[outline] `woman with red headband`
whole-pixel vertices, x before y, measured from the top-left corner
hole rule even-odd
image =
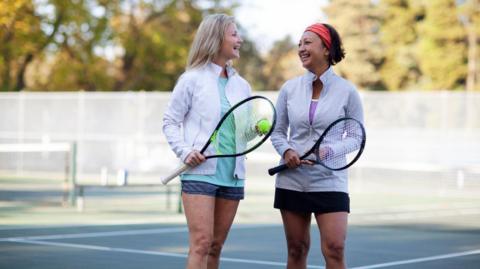
[[[354,85],[334,72],[332,66],[340,62],[345,56],[340,37],[331,25],[317,23],[306,28],[298,44],[298,55],[303,66],[307,71],[304,75],[288,80],[281,88],[277,102],[277,124],[272,134],[271,139],[273,145],[282,158],[281,163],[285,163],[290,169],[277,173],[274,207],[280,210],[283,221],[288,250],[287,268],[306,268],[307,257],[310,246],[310,228],[312,212],[318,226],[321,239],[321,249],[327,268],[346,268],[344,254],[348,215],[350,211],[350,202],[348,192],[348,179],[346,170],[340,171],[332,171],[299,158],[304,152],[308,151],[330,123],[341,117],[353,117],[363,122],[363,110],[359,94]]]

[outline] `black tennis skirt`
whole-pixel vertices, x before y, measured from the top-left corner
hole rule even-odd
[[[280,188],[276,188],[275,193],[274,208],[298,212],[312,213],[316,213],[320,214],[324,213],[343,212],[350,212],[350,199],[348,193],[342,192],[302,192],[284,189]]]

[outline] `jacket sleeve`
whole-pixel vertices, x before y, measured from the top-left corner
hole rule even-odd
[[[352,86],[353,88],[349,96],[347,107],[346,115],[355,119],[363,123],[364,123],[364,116],[362,103],[360,95],[357,89]]]
[[[347,105],[346,116],[353,118],[359,121],[363,124],[364,120],[363,108],[360,96],[356,88],[352,86]],[[360,133],[349,133],[344,141],[331,145],[330,146],[334,153],[336,152],[340,152],[343,154],[347,153],[352,152],[359,149],[361,144],[361,137]]]
[[[193,149],[193,147],[185,142],[183,132],[183,123],[187,114],[191,107],[192,98],[191,96],[192,84],[183,76],[181,76],[178,81],[173,91],[163,118],[163,132],[166,137],[166,139],[172,149],[178,158],[179,158],[184,162],[187,156]]]
[[[274,147],[278,153],[282,158],[286,150],[292,148],[288,142],[288,138],[287,134],[289,125],[289,121],[287,107],[287,102],[288,94],[287,96],[286,86],[284,85],[280,91],[279,97],[278,97],[276,105],[277,119],[276,125],[272,133],[271,137],[271,141]]]

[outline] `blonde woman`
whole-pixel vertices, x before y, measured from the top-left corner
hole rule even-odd
[[[186,71],[178,80],[163,118],[163,131],[172,150],[183,162],[191,167],[186,173],[181,175],[182,200],[189,231],[189,250],[186,268],[218,268],[221,251],[235,216],[240,201],[244,196],[245,165],[243,157],[231,158],[215,158],[207,160],[199,151],[207,140],[222,116],[230,107],[251,95],[251,86],[231,68],[231,60],[239,58],[239,50],[243,41],[240,36],[233,17],[222,14],[216,14],[205,17],[198,29],[190,50]],[[231,128],[219,134],[227,146],[235,147],[235,126],[232,122]],[[212,150],[208,148],[206,153]]]

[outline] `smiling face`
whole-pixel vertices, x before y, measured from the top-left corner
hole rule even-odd
[[[225,31],[224,35],[224,39],[222,43],[219,55],[219,57],[225,60],[225,62],[230,60],[235,59],[240,57],[240,52],[239,50],[243,41],[240,36],[237,29],[236,25],[234,23],[230,23],[232,24],[229,24]]]
[[[302,36],[299,42],[298,47],[298,54],[302,63],[303,67],[307,69],[312,72],[317,73],[315,70],[320,70],[325,69],[325,67],[329,65],[328,60],[329,51],[324,45],[320,37],[316,34],[307,30]]]

